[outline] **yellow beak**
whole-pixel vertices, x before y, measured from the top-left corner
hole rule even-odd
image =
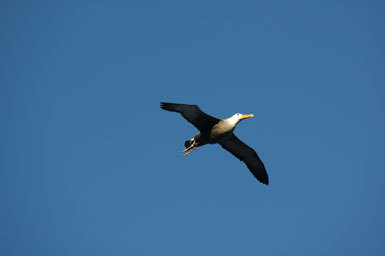
[[[241,120],[249,118],[255,116],[252,114],[248,114],[250,115],[242,115],[242,116]]]

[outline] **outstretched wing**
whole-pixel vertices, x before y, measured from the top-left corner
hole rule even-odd
[[[260,159],[255,151],[250,147],[237,138],[233,133],[228,139],[224,141],[219,143],[221,146],[246,164],[248,168],[255,177],[262,183],[268,185],[269,182],[267,173],[263,163]]]
[[[200,108],[196,105],[177,104],[173,103],[169,103],[161,102],[161,108],[168,111],[177,112],[181,114],[186,120],[192,124],[198,129],[201,131],[204,131],[212,128],[215,124],[219,122],[220,120],[207,114],[200,110]]]

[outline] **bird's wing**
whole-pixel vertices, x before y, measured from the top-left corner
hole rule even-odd
[[[224,141],[218,143],[221,145],[221,146],[246,164],[248,168],[255,177],[262,183],[268,185],[269,182],[267,173],[263,163],[260,159],[255,151],[250,147],[237,138],[233,133],[229,138]]]
[[[169,103],[161,102],[161,108],[165,110],[171,111],[180,113],[186,120],[192,124],[198,129],[201,131],[204,131],[209,129],[213,126],[220,121],[220,120],[207,114],[200,110],[200,108],[196,105],[177,104],[173,103]]]

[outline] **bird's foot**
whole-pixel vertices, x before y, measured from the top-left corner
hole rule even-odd
[[[190,153],[197,148],[196,147],[195,145],[191,145],[190,147],[186,148],[183,152],[184,155],[188,155]]]

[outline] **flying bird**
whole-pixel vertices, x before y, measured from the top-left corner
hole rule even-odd
[[[217,143],[240,160],[244,162],[255,178],[264,184],[268,185],[269,181],[267,173],[263,163],[260,159],[255,151],[235,136],[233,132],[237,124],[242,120],[253,117],[253,114],[245,115],[238,113],[226,119],[219,119],[211,116],[203,112],[197,105],[193,105],[170,103],[161,102],[161,108],[165,110],[180,113],[185,119],[196,127],[201,132],[189,140],[185,141],[185,149],[183,152],[185,156],[190,153],[198,147],[208,144],[213,144]]]

